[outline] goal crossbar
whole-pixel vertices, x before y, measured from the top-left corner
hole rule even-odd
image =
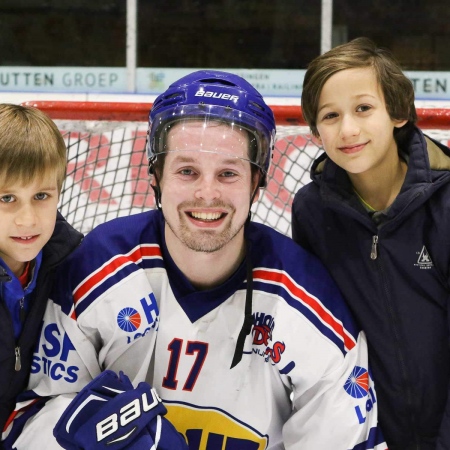
[[[44,111],[53,119],[79,120],[116,121],[144,121],[148,120],[148,115],[153,103],[125,102],[99,102],[77,101],[28,101],[21,104],[28,106],[32,106]],[[450,108],[417,108],[418,121],[417,125],[423,129],[450,129]],[[275,117],[277,126],[308,126],[302,115],[302,109],[300,105],[270,105]]]

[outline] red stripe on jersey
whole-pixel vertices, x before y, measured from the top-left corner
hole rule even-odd
[[[18,414],[29,408],[40,399],[38,398],[31,400],[23,406],[20,408],[13,411],[8,418],[4,426],[3,431],[4,433],[10,425],[14,420]]]
[[[254,279],[259,279],[263,281],[267,281],[283,285],[290,294],[308,306],[314,311],[316,315],[334,331],[342,340],[346,348],[350,351],[356,344],[356,343],[352,336],[348,334],[341,323],[331,315],[319,301],[310,295],[297,285],[294,282],[286,273],[275,271],[277,272],[260,269],[253,270]]]
[[[87,294],[92,289],[101,283],[113,273],[125,266],[131,263],[136,263],[145,258],[153,258],[157,257],[162,258],[162,254],[159,245],[143,245],[133,249],[130,253],[123,255],[118,255],[114,257],[80,283],[75,289],[73,295],[75,304]]]

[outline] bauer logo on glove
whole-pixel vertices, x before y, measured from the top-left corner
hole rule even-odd
[[[160,448],[183,449],[187,447],[182,437],[167,420],[160,416],[165,415],[166,410],[155,390],[146,383],[140,383],[135,390],[129,379],[121,372],[118,377],[113,371],[105,371],[88,384],[75,398],[66,410],[54,429],[54,434],[58,442],[63,448],[71,450],[88,449],[110,449],[112,443],[114,449],[118,449]]]
[[[131,423],[133,424],[133,428],[124,436],[108,441],[107,445],[124,439],[129,435],[136,431],[138,427],[134,425],[134,421],[137,420],[145,413],[156,407],[161,400],[157,395],[155,389],[150,389],[150,392],[143,392],[141,398],[134,399],[127,404],[120,408],[119,415],[115,412],[100,422],[96,426],[97,440],[98,442],[106,438],[117,431],[121,428],[125,427]],[[97,400],[104,401],[103,399],[91,394],[87,401]],[[72,416],[69,420],[73,420],[75,416]]]

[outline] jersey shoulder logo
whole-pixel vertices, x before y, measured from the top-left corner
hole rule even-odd
[[[277,364],[281,364],[283,354],[286,349],[285,343],[281,341],[272,342],[273,336],[273,332],[275,328],[275,319],[272,315],[266,314],[263,312],[255,312],[253,315],[253,324],[252,333],[253,337],[252,346],[252,353],[256,354],[264,358],[265,362],[269,362],[273,365]],[[285,374],[289,373],[295,366],[295,362],[291,361],[286,365],[280,369],[280,373]]]
[[[367,418],[367,414],[371,411],[377,401],[374,390],[370,386],[370,382],[371,378],[367,369],[359,366],[355,366],[345,382],[343,387],[347,394],[353,398],[357,404],[354,404],[354,409],[357,419],[360,424],[364,424]]]
[[[414,265],[422,269],[429,269],[434,266],[430,255],[424,244],[420,252],[417,252],[418,256],[417,263],[415,264]]]
[[[356,398],[361,398],[367,396],[369,389],[369,375],[367,369],[357,366],[355,366],[347,380],[344,385],[344,389],[351,397]]]
[[[136,331],[139,327],[141,323],[141,316],[136,309],[128,307],[123,309],[118,313],[117,318],[117,323],[121,329],[127,332],[131,332]]]

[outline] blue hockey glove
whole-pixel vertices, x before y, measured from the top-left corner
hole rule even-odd
[[[160,450],[188,450],[187,445],[181,434],[177,432],[171,423],[163,416],[167,411],[157,394],[147,383],[140,383],[135,390],[127,376],[122,373],[118,376],[112,371],[104,371],[85,387],[73,400],[63,414],[54,429],[54,436],[62,447],[69,450],[85,450],[118,449],[137,450],[154,448]]]

